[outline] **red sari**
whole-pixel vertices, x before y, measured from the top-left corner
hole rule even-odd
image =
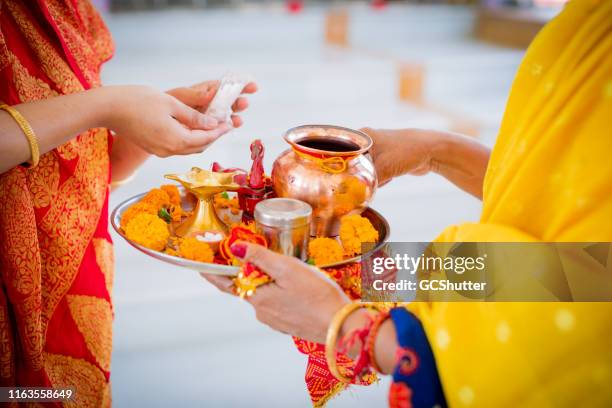
[[[110,135],[106,129],[93,129],[77,136],[67,143],[42,156],[38,166],[30,169],[18,166],[0,175],[0,386],[70,386],[75,388],[78,407],[110,406],[109,376],[112,335],[112,315],[111,296],[113,255],[111,239],[107,228]],[[112,56],[113,45],[106,27],[88,0],[1,0],[0,5],[0,101],[12,105],[81,91],[100,86],[100,65]]]

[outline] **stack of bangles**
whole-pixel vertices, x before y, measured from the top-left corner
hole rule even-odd
[[[5,104],[1,104],[0,109],[6,111],[15,121],[21,129],[28,141],[31,153],[31,158],[28,162],[30,167],[34,167],[38,164],[40,157],[40,153],[38,140],[30,124],[29,123],[18,110],[11,106]]]
[[[332,375],[342,382],[348,384],[353,383],[369,372],[372,369],[381,374],[382,372],[375,359],[375,345],[377,336],[380,328],[385,321],[390,317],[388,304],[382,303],[364,303],[354,302],[346,305],[335,315],[328,329],[326,341],[326,358],[329,369]],[[363,327],[355,329],[338,340],[339,334],[345,321],[349,315],[359,309],[369,309],[378,312],[376,315],[366,314],[368,318],[366,323]],[[348,352],[358,341],[361,346],[358,356],[354,360],[353,376],[349,377],[341,373],[338,367],[337,358],[337,353],[347,354]]]

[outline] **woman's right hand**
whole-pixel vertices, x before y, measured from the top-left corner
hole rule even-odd
[[[448,132],[418,129],[380,130],[365,128],[361,130],[369,135],[374,141],[371,151],[380,186],[396,177],[406,174],[423,175],[433,171],[448,179],[460,188],[478,198],[482,198],[483,184],[490,154],[490,150],[470,137]]]
[[[385,184],[394,178],[405,174],[424,175],[431,171],[432,155],[433,146],[436,138],[430,131],[417,129],[408,129],[392,130],[364,128],[360,130],[371,136],[374,142],[371,151],[372,156],[379,180],[379,185]]]
[[[179,101],[174,97],[150,87],[142,86],[118,86],[99,88],[99,91],[105,93],[108,112],[105,126],[129,140],[147,152],[162,157],[200,153],[219,137],[231,130],[231,126],[225,123],[219,123],[213,118],[201,113]]]

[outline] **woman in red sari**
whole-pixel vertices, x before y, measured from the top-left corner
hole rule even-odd
[[[199,113],[216,92],[216,82],[208,82],[189,88],[181,88],[165,93],[146,87],[100,87],[100,66],[114,54],[112,40],[102,20],[88,0],[1,0],[0,5],[0,104],[0,181],[0,386],[73,387],[76,391],[76,404],[80,407],[110,406],[110,364],[112,341],[112,313],[113,250],[108,228],[108,196],[110,183],[126,179],[151,154],[162,156],[200,152],[232,127]],[[36,136],[40,157],[38,161],[23,123],[15,115],[22,117]],[[247,108],[246,99],[240,98],[234,106],[235,112]],[[255,92],[255,84],[248,84],[244,92]],[[240,117],[233,116],[233,126],[240,126]]]

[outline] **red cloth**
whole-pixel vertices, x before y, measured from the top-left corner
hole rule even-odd
[[[308,341],[295,337],[294,341],[299,351],[308,356],[307,367],[305,377],[306,385],[314,407],[322,407],[332,398],[348,386],[336,379],[329,370],[325,353],[325,345]],[[329,268],[325,270],[329,277],[335,280],[352,300],[359,300],[361,293],[361,266],[358,262],[337,268]],[[345,355],[338,354],[337,363],[339,370],[348,377],[352,377],[354,362]],[[356,383],[362,385],[369,385],[376,380],[375,374],[365,376]]]
[[[40,164],[34,168],[16,167],[0,175],[0,353],[0,386],[76,386],[77,406],[110,406],[109,374],[111,347],[111,327],[112,243],[107,229],[110,135],[106,129],[94,129],[77,136],[69,142],[41,156]],[[112,56],[113,45],[106,27],[88,0],[3,0],[0,5],[0,101],[12,105],[83,91],[100,85],[100,65]]]

